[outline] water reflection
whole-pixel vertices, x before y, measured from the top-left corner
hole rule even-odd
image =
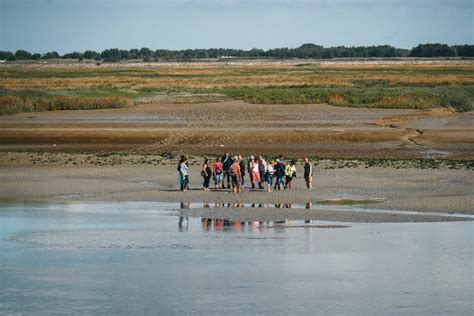
[[[189,229],[189,217],[187,216],[179,216],[178,223],[179,231],[188,231]],[[181,202],[180,204],[180,208],[183,209],[188,209],[190,205],[190,203],[186,202]],[[184,226],[183,224],[184,222]]]
[[[267,208],[290,209],[311,209],[313,206],[313,202],[309,202],[305,204],[297,204],[295,205],[291,203],[255,203],[229,202],[225,203],[221,202],[212,203],[204,202],[202,208]],[[191,208],[191,204],[195,208],[197,203],[182,202],[180,208],[185,209]]]
[[[208,232],[212,231],[217,232],[227,231],[242,232],[246,231],[251,232],[258,232],[262,229],[273,228],[284,228],[286,224],[295,224],[302,223],[302,221],[292,221],[288,220],[272,221],[239,221],[222,218],[201,218],[201,229]],[[242,208],[246,207],[255,208],[267,208],[292,209],[292,203],[287,203],[283,204],[279,203],[271,204],[255,203],[245,204],[240,202],[228,203],[212,203],[204,202],[202,207],[205,209],[212,208]],[[179,231],[189,231],[189,216],[178,216],[178,223]],[[188,202],[180,202],[180,209],[189,209],[191,204]],[[312,201],[305,204],[305,209],[311,209],[312,205]],[[305,225],[313,222],[310,220],[304,220]]]

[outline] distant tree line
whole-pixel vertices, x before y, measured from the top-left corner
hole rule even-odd
[[[146,61],[184,61],[194,59],[239,58],[276,58],[280,59],[301,58],[327,59],[338,58],[380,58],[403,57],[474,57],[474,45],[461,45],[449,46],[445,44],[421,44],[409,50],[397,48],[389,45],[348,47],[342,46],[326,48],[322,46],[308,43],[296,48],[278,48],[265,50],[256,48],[248,50],[219,48],[203,49],[170,50],[162,49],[153,50],[146,48],[125,50],[116,48],[106,49],[102,52],[92,51],[66,53],[62,56],[55,51],[49,52],[45,54],[33,53],[23,50],[17,50],[16,52],[0,51],[0,60],[14,61],[19,60],[62,59],[95,60],[109,62],[117,62],[123,60],[134,60],[138,59]]]

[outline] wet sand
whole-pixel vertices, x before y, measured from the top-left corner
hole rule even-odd
[[[437,169],[421,169],[399,165],[391,167],[373,167],[363,166],[336,168],[329,162],[322,161],[315,169],[314,186],[312,190],[305,189],[302,177],[295,178],[293,189],[279,192],[247,191],[237,195],[226,190],[218,192],[203,192],[199,174],[201,159],[191,158],[191,191],[179,193],[174,160],[162,160],[129,156],[123,156],[124,163],[117,164],[94,158],[89,155],[78,155],[64,154],[58,155],[23,153],[2,153],[0,160],[0,190],[3,200],[20,200],[143,201],[198,202],[218,203],[305,204],[311,201],[315,205],[323,202],[335,205],[349,203],[363,208],[408,211],[474,214],[474,176],[472,169],[450,169],[444,166]],[[400,221],[419,221],[418,215],[408,215],[366,214],[353,212],[343,213],[334,213],[318,210],[279,209],[264,207],[260,210],[252,209],[239,209],[235,210],[218,208],[204,210],[207,218],[209,212],[214,212],[215,217],[242,211],[246,214],[257,212],[262,220],[276,220],[284,218],[315,219],[353,221],[383,222]],[[440,217],[434,218],[425,217],[423,221],[448,220]],[[74,164],[75,160],[83,161],[83,165]],[[297,168],[301,176],[302,166],[298,164]],[[367,203],[367,200],[376,201],[378,203]]]
[[[221,153],[225,150],[243,155],[258,154],[275,156],[282,154],[288,157],[379,158],[400,158],[404,159],[423,158],[474,159],[474,112],[457,113],[447,109],[413,110],[352,108],[337,107],[323,104],[305,104],[277,105],[251,104],[240,101],[228,101],[205,103],[177,103],[176,96],[169,96],[158,99],[152,98],[145,103],[128,108],[120,109],[85,111],[63,111],[20,114],[0,117],[0,151],[16,151],[27,150],[34,151],[90,153],[114,151],[118,152],[160,154],[168,152],[204,155]]]

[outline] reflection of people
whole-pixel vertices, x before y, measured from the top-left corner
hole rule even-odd
[[[212,219],[208,218],[202,218],[201,220],[203,229],[207,231],[209,231],[212,225]]]
[[[239,221],[233,221],[232,224],[233,231],[240,231],[241,229],[241,222]]]
[[[214,227],[215,231],[219,231],[223,230],[224,222],[224,220],[222,219],[214,219]]]
[[[312,202],[307,202],[309,203],[306,203],[305,209],[311,209],[312,207]],[[310,223],[310,220],[305,220],[305,223]]]
[[[313,165],[312,164],[307,157],[304,160],[304,177],[307,189],[311,189],[312,187],[313,167]]]
[[[189,219],[188,217],[180,216],[179,219],[178,224],[180,231],[184,231],[183,230],[187,231],[189,227]],[[183,221],[186,220],[186,224],[183,228]]]
[[[184,230],[187,231],[189,227],[189,218],[186,216],[180,216],[179,218],[178,225],[179,228],[181,232],[182,231]],[[180,209],[188,209],[190,204],[186,202],[181,202],[180,205]],[[186,224],[184,228],[183,227],[183,221],[186,220]]]

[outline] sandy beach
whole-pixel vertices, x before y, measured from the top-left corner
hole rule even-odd
[[[199,206],[189,212],[191,216],[237,217],[258,218],[262,220],[295,219],[314,219],[376,222],[453,220],[441,217],[432,218],[409,215],[365,214],[361,212],[336,212],[299,209],[276,209],[274,204],[293,204],[304,205],[308,203],[338,206],[348,204],[369,210],[374,209],[427,212],[474,214],[474,196],[472,190],[474,185],[472,168],[461,165],[440,165],[435,169],[423,169],[410,166],[408,161],[391,162],[393,167],[370,167],[361,161],[341,161],[321,160],[315,170],[313,190],[305,189],[302,177],[296,177],[294,189],[277,192],[269,192],[247,190],[239,195],[226,191],[203,192],[199,171],[202,158],[191,157],[191,190],[187,192],[178,192],[176,161],[159,156],[121,155],[103,157],[76,154],[18,153],[0,154],[0,191],[4,200],[30,200],[43,201],[48,200],[71,201],[155,201],[192,202]],[[231,208],[215,207],[207,210],[205,203],[244,203],[244,207]],[[251,208],[249,204],[262,204],[259,209]],[[301,176],[302,168],[300,162],[297,167]]]

